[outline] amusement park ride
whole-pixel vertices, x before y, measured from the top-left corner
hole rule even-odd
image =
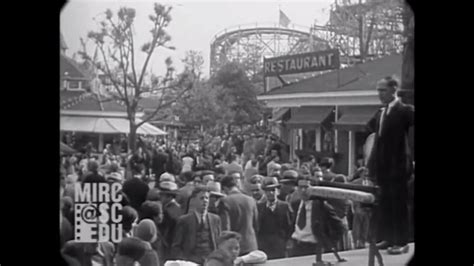
[[[331,6],[329,20],[323,27],[315,24],[309,27],[292,24],[285,27],[275,23],[260,23],[241,25],[227,28],[215,35],[210,47],[210,74],[215,73],[220,67],[228,62],[237,61],[244,65],[248,74],[251,79],[261,75],[263,68],[263,59],[265,58],[331,49],[339,49],[341,57],[341,67],[345,67],[365,60],[389,54],[402,52],[404,39],[402,15],[403,9],[403,0],[360,0],[352,4],[350,0],[336,1]]]

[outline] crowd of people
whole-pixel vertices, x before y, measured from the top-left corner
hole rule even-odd
[[[371,185],[364,166],[359,167],[353,175],[347,176],[333,172],[334,159],[311,157],[308,162],[289,161],[288,148],[277,136],[252,134],[235,137],[223,136],[201,145],[192,144],[182,150],[162,142],[141,142],[135,153],[126,155],[117,154],[108,143],[102,154],[69,155],[61,157],[61,244],[63,257],[72,265],[134,265],[135,261],[143,265],[162,265],[169,260],[183,260],[202,265],[231,265],[244,263],[250,260],[263,260],[315,254],[315,249],[334,253],[338,261],[345,261],[338,252],[344,250],[367,247],[370,211],[361,204],[344,200],[313,198],[307,193],[307,188],[321,180],[327,181]],[[93,244],[76,242],[73,237],[75,228],[74,205],[74,185],[90,182],[122,183],[122,241],[118,243],[105,242]]]

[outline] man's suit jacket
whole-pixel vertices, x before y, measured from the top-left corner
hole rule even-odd
[[[325,201],[320,199],[312,199],[311,220],[311,227],[313,234],[318,242],[322,244],[325,248],[332,248],[337,241],[342,237],[345,229],[343,222],[337,215],[333,207]],[[293,217],[292,232],[293,233],[296,225],[299,207],[301,202],[301,199],[290,204],[294,213]],[[303,208],[302,211],[306,211]]]
[[[381,108],[368,123],[369,132],[376,132],[374,144],[368,163],[369,172],[371,177],[375,177],[375,181],[380,182],[395,180],[403,180],[408,181],[411,173],[412,165],[412,158],[408,141],[408,134],[410,127],[414,125],[414,106],[404,104],[399,101],[390,109],[390,111],[385,118],[382,125],[381,134],[379,135],[380,120],[383,113]]]
[[[286,240],[291,237],[293,221],[293,214],[292,210],[287,202],[283,201],[277,199],[275,210],[275,213],[277,216],[278,221],[276,221],[279,227],[279,231],[274,233],[278,234],[278,236]],[[263,219],[271,210],[267,208],[267,202],[265,201],[257,204],[258,214],[258,221],[259,221],[258,225],[259,235],[265,225],[263,223]]]
[[[231,143],[227,140],[224,140],[221,144],[219,151],[221,154],[226,155],[230,152]]]
[[[173,239],[172,250],[172,257],[176,259],[181,259],[186,260],[190,258],[194,249],[196,248],[196,234],[199,224],[198,218],[196,216],[195,211],[187,214],[180,217],[178,221],[176,226],[175,235]],[[213,214],[208,212],[206,219],[209,222],[211,241],[210,245],[212,250],[217,249],[217,240],[221,232],[221,221],[218,215]]]
[[[258,249],[258,246],[256,238],[256,233],[258,226],[258,212],[255,200],[252,197],[245,195],[239,191],[233,191],[228,195],[220,200],[219,208],[219,215],[221,218],[223,232],[224,231],[228,230],[240,233],[243,236],[240,242],[241,254],[247,253]]]
[[[152,161],[152,170],[155,175],[155,179],[157,180],[161,177],[159,176],[165,172],[166,172],[166,166],[168,159],[168,154],[167,154],[163,152],[156,152],[153,154]]]
[[[164,239],[163,243],[166,251],[169,251],[175,234],[175,230],[177,222],[179,218],[182,214],[181,206],[174,201],[173,201],[164,206],[163,218],[163,222],[159,225],[159,229],[162,234]]]

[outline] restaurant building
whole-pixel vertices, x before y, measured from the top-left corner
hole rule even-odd
[[[305,161],[311,153],[318,158],[329,156],[335,158],[334,172],[345,174],[353,174],[358,162],[362,164],[364,145],[369,134],[366,129],[367,123],[381,107],[380,101],[375,87],[377,81],[392,74],[401,77],[402,55],[396,54],[374,59],[351,67],[333,70],[317,76],[275,87],[257,97],[258,100],[265,102],[267,106],[273,108],[273,114],[270,120],[273,126],[273,131],[279,135],[283,140],[290,145],[290,159],[296,158]]]

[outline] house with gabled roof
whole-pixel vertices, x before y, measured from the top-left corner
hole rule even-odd
[[[129,123],[126,106],[120,101],[101,94],[100,90],[91,90],[90,83],[93,77],[89,72],[81,68],[81,66],[71,58],[67,57],[64,52],[66,48],[64,40],[61,34],[60,71],[60,124],[61,134],[74,135],[78,143],[74,148],[80,148],[81,145],[91,141],[96,146],[98,151],[102,150],[105,143],[109,143],[122,134],[128,134],[129,130]],[[137,131],[138,134],[145,135],[166,135],[166,132],[148,123],[144,123]],[[135,117],[136,121],[140,122],[140,118],[144,117],[144,112],[138,112]]]

